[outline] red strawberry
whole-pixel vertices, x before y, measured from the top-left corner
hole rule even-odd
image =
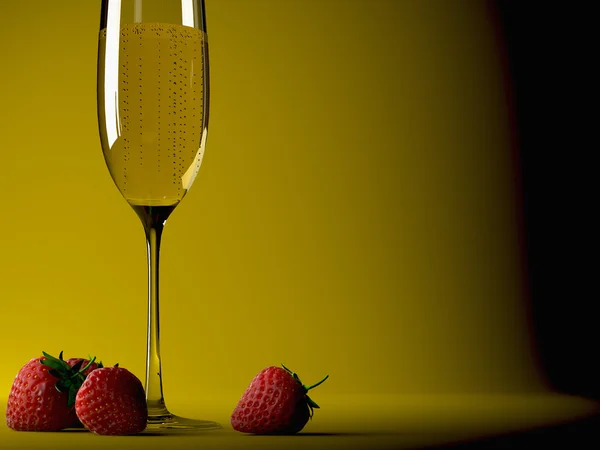
[[[139,379],[126,369],[115,366],[95,369],[86,379],[77,393],[75,406],[78,418],[86,428],[95,433],[103,435],[126,435],[140,433],[146,428],[148,413],[144,389]]]
[[[82,367],[87,367],[87,369],[82,372],[85,377],[92,371],[103,367],[102,362],[96,363],[87,359],[81,358],[71,358],[66,361],[69,366],[76,369]],[[83,428],[83,425],[74,413],[74,418],[73,422],[69,426],[69,428]]]
[[[15,378],[9,395],[6,413],[6,422],[9,427],[18,431],[54,431],[70,427],[76,420],[74,404],[77,390],[85,378],[82,370],[80,373],[81,365],[72,367],[63,360],[61,351],[58,359],[43,352],[43,357],[33,358],[19,371]]]
[[[268,367],[257,374],[241,398],[231,416],[231,423],[234,429],[241,432],[260,434],[294,434],[302,430],[313,413],[313,408],[320,408],[317,404],[308,397],[307,392],[325,381],[329,376],[312,386],[306,386],[302,384],[297,374],[291,371],[282,365],[283,369],[275,366]]]

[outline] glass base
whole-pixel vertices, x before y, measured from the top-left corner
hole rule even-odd
[[[143,433],[145,434],[189,433],[210,431],[222,429],[221,425],[215,422],[211,421],[192,419],[180,417],[170,413],[162,415],[152,415],[148,417],[147,427]]]

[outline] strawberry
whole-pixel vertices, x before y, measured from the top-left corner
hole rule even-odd
[[[72,369],[78,364],[77,368],[83,366],[88,368],[82,372],[85,377],[92,371],[98,368],[103,368],[102,362],[96,363],[87,359],[79,358],[71,358],[66,361]],[[69,426],[69,428],[83,428],[83,425],[75,414],[73,421]],[[74,405],[74,399],[73,401],[73,407]]]
[[[241,432],[260,434],[294,434],[302,430],[313,414],[313,408],[320,408],[317,404],[308,397],[307,392],[325,381],[328,375],[319,382],[311,386],[303,385],[297,374],[289,370],[282,364],[282,368],[273,366],[265,368],[257,374],[242,396],[231,416],[231,423],[234,429]]]
[[[18,431],[55,431],[73,426],[77,419],[74,406],[76,393],[85,378],[84,372],[90,368],[86,366],[82,369],[83,362],[72,366],[63,360],[62,353],[56,358],[42,351],[43,356],[32,359],[20,369],[14,380],[9,396],[6,411],[6,420],[8,427]],[[94,359],[88,363],[93,364]]]
[[[127,435],[140,433],[146,428],[148,413],[144,389],[140,380],[126,369],[117,366],[111,367],[99,368],[90,373],[77,393],[75,405],[77,416],[84,426],[94,433],[102,435]]]

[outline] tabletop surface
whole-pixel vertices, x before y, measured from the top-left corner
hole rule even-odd
[[[179,449],[198,448],[207,449],[347,449],[455,448],[488,439],[521,434],[536,430],[553,429],[561,425],[579,422],[600,415],[600,403],[591,400],[557,394],[538,394],[534,395],[376,395],[356,395],[341,397],[322,405],[301,433],[294,436],[256,436],[234,432],[229,423],[230,408],[214,402],[199,406],[181,403],[171,406],[171,410],[178,415],[218,421],[224,429],[196,434],[117,436],[99,436],[84,430],[68,430],[50,433],[30,432],[16,432],[8,428],[3,419],[0,425],[0,449],[56,449],[60,448],[117,449]]]

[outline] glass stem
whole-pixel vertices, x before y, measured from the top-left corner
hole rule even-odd
[[[149,416],[168,414],[163,395],[161,362],[160,351],[159,294],[159,262],[160,244],[163,228],[162,224],[157,224],[157,226],[146,229],[147,252],[148,258],[148,312],[147,335],[146,380],[145,385],[146,395],[149,412]]]
[[[168,216],[174,208],[156,207],[147,206],[141,207],[134,206],[134,209],[142,221],[146,235],[148,268],[148,307],[146,373],[145,387],[149,419],[170,415],[165,403],[163,393],[160,347],[159,283],[159,261],[161,237]]]

